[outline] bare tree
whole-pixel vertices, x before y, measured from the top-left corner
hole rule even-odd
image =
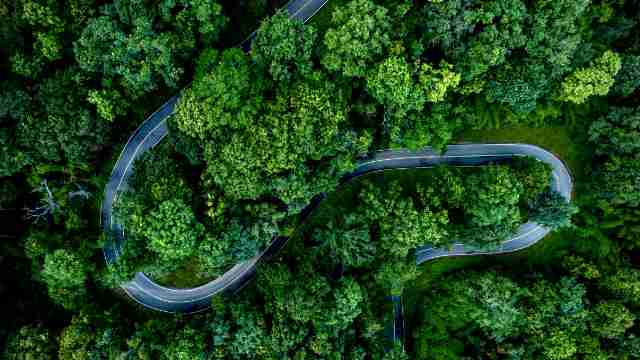
[[[41,183],[40,187],[36,188],[31,192],[37,192],[41,193],[42,197],[37,207],[30,209],[26,209],[28,219],[33,219],[35,223],[41,219],[54,214],[59,211],[61,211],[59,204],[56,201],[49,187],[46,178]]]
[[[92,193],[87,191],[80,185],[76,184],[76,186],[78,189],[77,191],[69,192],[68,195],[69,199],[71,200],[75,198],[81,198],[85,200],[88,200],[92,195]]]

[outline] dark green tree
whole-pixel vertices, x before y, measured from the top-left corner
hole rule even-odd
[[[312,59],[313,48],[316,38],[316,33],[314,27],[310,25],[305,25],[301,22],[291,18],[286,11],[279,11],[274,16],[262,23],[252,44],[251,57],[258,65],[268,71],[272,78],[277,81],[289,81],[295,76],[305,76],[310,74],[313,67]]]
[[[613,92],[622,96],[628,96],[634,93],[640,86],[640,55],[622,54],[622,65],[620,70],[616,76],[615,81],[616,82],[613,88]]]
[[[601,117],[592,123],[589,129],[589,140],[595,144],[596,150],[599,154],[612,156],[613,154],[628,155],[635,155],[640,153],[640,108],[612,107],[606,116]]]
[[[529,214],[530,220],[547,227],[555,230],[560,228],[572,226],[571,221],[571,217],[578,212],[578,208],[563,197],[560,193],[547,191],[543,193],[534,201],[530,205],[531,210]]]
[[[198,1],[185,1],[165,2],[147,7],[142,1],[126,2],[117,1],[102,7],[102,15],[89,20],[80,37],[74,44],[74,50],[77,62],[83,70],[101,79],[106,89],[93,92],[90,101],[97,105],[100,114],[111,120],[117,115],[123,115],[123,108],[116,105],[123,97],[135,99],[162,87],[176,89],[184,73],[183,65],[193,53],[193,48],[199,35],[208,42],[213,41],[226,21],[221,14],[222,7],[213,0],[200,0]],[[121,86],[118,90],[108,89],[117,84]]]
[[[384,56],[391,44],[391,19],[385,7],[377,5],[372,0],[352,0],[346,6],[338,7],[334,10],[330,29],[325,33],[324,42],[324,47],[322,51],[322,63],[328,70],[338,72],[348,77],[365,76],[368,69],[376,62]]]
[[[8,360],[43,360],[56,359],[56,352],[55,339],[48,329],[40,324],[30,325],[21,327],[8,339],[4,351],[4,358]]]
[[[86,360],[100,358],[116,358],[125,354],[125,341],[123,329],[117,325],[119,313],[115,310],[104,311],[93,308],[85,308],[80,313],[75,315],[68,326],[64,328],[59,338],[59,343],[58,358],[62,360]]]

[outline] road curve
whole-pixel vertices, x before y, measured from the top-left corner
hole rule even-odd
[[[163,140],[168,133],[167,120],[173,114],[180,94],[171,98],[145,120],[134,132],[128,140],[117,161],[105,189],[100,220],[103,230],[113,236],[109,236],[103,251],[106,263],[111,266],[120,254],[125,237],[123,227],[114,220],[113,213],[113,206],[117,199],[118,194],[127,189],[128,180],[133,173],[133,164],[140,156]],[[209,305],[211,296],[220,292],[232,290],[245,283],[250,275],[249,269],[253,268],[258,259],[263,259],[273,255],[273,246],[283,242],[276,240],[264,253],[242,264],[238,264],[213,282],[193,289],[174,289],[156,284],[143,273],[139,273],[129,282],[120,286],[134,300],[144,306],[155,310],[173,313],[191,313],[206,309]],[[284,7],[291,17],[305,23],[326,5],[329,0],[290,0]],[[249,52],[255,32],[238,46]]]
[[[419,151],[393,150],[379,152],[369,159],[360,163],[354,172],[343,177],[342,181],[348,181],[366,174],[390,169],[425,168],[445,164],[457,166],[477,166],[518,156],[532,156],[551,165],[553,169],[552,188],[562,194],[565,198],[570,199],[572,190],[571,176],[562,161],[547,151],[536,146],[523,144],[463,144],[449,146],[445,154],[438,154],[430,148]],[[251,259],[236,265],[214,281],[198,287],[187,289],[178,289],[159,285],[142,273],[137,273],[134,279],[120,286],[134,300],[147,308],[170,313],[193,313],[207,309],[213,296],[223,293],[233,293],[243,287],[252,277],[258,264],[273,257],[286,243],[287,238],[277,237],[265,251]],[[175,95],[142,123],[129,139],[115,165],[106,187],[101,212],[101,223],[104,230],[111,234],[103,250],[106,262],[110,265],[117,260],[125,240],[124,229],[113,219],[113,205],[121,192],[127,189],[127,182],[133,172],[133,164],[143,153],[157,145],[168,133],[167,120],[173,114],[179,95]],[[416,260],[418,264],[432,259],[449,256],[493,254],[511,252],[530,246],[545,236],[550,231],[534,223],[527,223],[522,225],[514,238],[506,241],[496,251],[480,252],[465,248],[463,244],[456,244],[450,249],[435,249],[425,246],[416,250]],[[291,16],[305,22],[326,4],[329,0],[291,0],[286,7]],[[304,220],[324,198],[323,194],[316,197],[303,211],[301,219]]]
[[[358,168],[350,177],[356,177],[368,172],[397,168],[411,168],[430,167],[442,164],[457,166],[475,166],[505,160],[510,158],[527,156],[533,157],[550,165],[552,169],[551,189],[559,193],[568,200],[571,200],[573,185],[569,171],[562,161],[552,153],[537,146],[525,144],[459,144],[449,146],[444,154],[438,154],[430,149],[414,152],[403,150],[379,152],[374,159],[361,163]],[[510,239],[505,241],[496,249],[489,251],[476,250],[468,247],[461,243],[456,243],[447,249],[424,246],[416,249],[416,263],[420,264],[433,259],[450,256],[465,256],[508,253],[521,250],[534,244],[550,232],[550,230],[533,222],[528,222],[521,225],[515,235]]]

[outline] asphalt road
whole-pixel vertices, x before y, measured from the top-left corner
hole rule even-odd
[[[416,152],[402,151],[388,151],[380,152],[370,159],[361,163],[354,173],[344,176],[344,182],[367,173],[389,169],[430,167],[441,164],[465,166],[474,166],[515,156],[533,156],[552,165],[554,177],[551,186],[562,193],[566,198],[570,198],[572,187],[571,179],[567,170],[560,160],[548,152],[535,146],[519,144],[471,144],[467,145],[452,145],[445,154],[439,155],[429,149]],[[137,273],[132,280],[122,285],[122,289],[134,300],[147,308],[170,313],[193,313],[207,309],[213,296],[223,293],[233,293],[242,288],[253,276],[258,263],[274,256],[286,243],[287,238],[279,237],[264,252],[249,260],[234,266],[220,277],[211,282],[196,288],[178,289],[162,286],[154,282],[143,273]],[[133,172],[133,164],[143,153],[152,148],[165,138],[168,132],[167,119],[173,114],[179,95],[175,95],[142,123],[129,139],[115,165],[105,191],[101,212],[101,223],[106,232],[113,234],[103,249],[105,259],[108,264],[113,264],[120,254],[125,238],[125,229],[113,219],[113,205],[121,192],[127,189],[127,182]],[[504,243],[498,250],[489,253],[504,253],[518,250],[531,245],[546,235],[548,230],[530,222],[522,225],[517,235]],[[285,6],[291,16],[306,22],[326,4],[329,0],[292,0]],[[477,255],[488,254],[465,249],[463,244],[455,244],[452,249],[433,249],[425,246],[416,251],[418,263],[445,256]],[[303,219],[314,210],[324,196],[319,194],[303,212]]]
[[[573,189],[573,184],[569,171],[562,161],[553,154],[537,146],[525,144],[459,144],[457,145],[450,145],[444,154],[440,155],[429,149],[416,152],[402,151],[404,150],[379,152],[374,159],[362,163],[350,177],[356,177],[368,172],[399,168],[411,168],[430,167],[444,164],[458,166],[476,166],[520,156],[531,156],[552,166],[551,189],[563,195],[566,199],[570,200]],[[512,238],[502,243],[499,248],[491,251],[481,251],[465,247],[463,243],[456,243],[450,249],[434,248],[427,246],[421,247],[416,250],[416,263],[420,264],[433,259],[450,256],[464,256],[509,253],[523,249],[534,244],[550,232],[550,230],[532,222],[528,222],[521,225]]]
[[[112,235],[103,249],[103,253],[107,264],[113,264],[120,254],[125,238],[125,233],[122,225],[117,223],[113,216],[113,206],[117,199],[118,194],[127,189],[128,180],[133,173],[133,164],[140,156],[163,140],[168,133],[167,121],[174,112],[180,95],[178,94],[167,101],[141,124],[131,136],[122,151],[113,169],[109,181],[105,187],[105,192],[101,210],[101,226]],[[203,286],[191,289],[175,289],[161,286],[155,283],[143,273],[139,273],[129,282],[122,285],[122,289],[134,300],[144,306],[155,310],[173,313],[191,313],[206,309],[210,304],[211,296],[222,292],[235,291],[243,286],[251,277],[257,261],[273,255],[277,250],[276,246],[285,244],[281,239],[277,239],[265,252],[244,263],[236,265],[219,278]],[[305,23],[319,11],[330,0],[291,0],[283,8],[287,10],[291,17]],[[239,46],[249,52],[255,32]]]

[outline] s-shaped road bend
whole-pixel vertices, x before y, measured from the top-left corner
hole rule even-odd
[[[456,166],[476,166],[520,156],[532,156],[553,166],[551,188],[559,192],[567,199],[571,199],[572,185],[570,174],[560,159],[549,152],[536,146],[524,144],[462,144],[450,145],[445,153],[439,154],[429,148],[418,151],[394,150],[378,152],[368,160],[361,162],[354,172],[345,176],[343,181],[349,181],[365,174],[393,169],[426,168],[444,164]],[[186,289],[179,289],[158,285],[143,273],[137,273],[131,281],[120,286],[133,300],[148,308],[169,313],[193,313],[205,310],[209,307],[213,296],[223,293],[236,291],[251,279],[258,264],[276,254],[286,243],[287,238],[277,237],[265,251],[242,263],[237,264],[217,279],[198,287]],[[101,223],[104,230],[111,235],[103,251],[107,264],[112,265],[121,253],[125,237],[124,228],[113,218],[113,206],[121,192],[126,190],[128,180],[133,173],[133,163],[144,153],[154,147],[164,139],[168,133],[167,121],[174,112],[179,94],[170,99],[142,123],[129,139],[115,165],[106,187],[101,212]],[[504,242],[497,250],[480,252],[465,248],[464,244],[454,244],[450,249],[436,249],[426,246],[416,249],[416,260],[418,264],[440,257],[497,254],[517,251],[532,245],[544,237],[551,230],[530,222],[521,225],[514,237]],[[306,22],[326,4],[329,0],[292,0],[285,7],[291,16]],[[320,195],[303,212],[303,219],[315,209],[321,200]]]

